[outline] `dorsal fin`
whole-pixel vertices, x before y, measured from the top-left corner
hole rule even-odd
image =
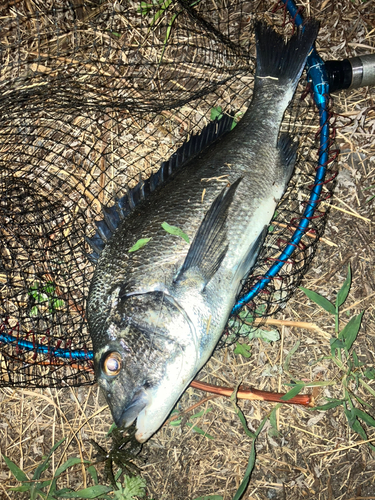
[[[93,250],[93,252],[87,256],[91,262],[96,263],[106,243],[120,224],[121,220],[125,218],[137,205],[145,199],[157,188],[165,183],[172,175],[175,172],[181,168],[192,158],[197,155],[227,132],[231,130],[233,122],[233,117],[225,114],[219,121],[215,120],[207,125],[200,134],[193,136],[186,142],[171,156],[169,160],[162,163],[159,170],[151,175],[147,180],[141,181],[125,195],[121,198],[116,200],[114,206],[102,208],[104,220],[98,221],[94,221],[98,231],[93,236],[84,238]]]

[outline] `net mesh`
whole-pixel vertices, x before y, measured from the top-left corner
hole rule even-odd
[[[95,222],[102,219],[102,207],[111,205],[142,179],[147,179],[192,133],[199,133],[212,117],[227,113],[239,120],[251,98],[255,59],[255,52],[252,26],[255,19],[264,18],[290,35],[294,25],[284,23],[284,14],[268,2],[234,0],[217,2],[206,0],[195,2],[151,0],[147,2],[55,0],[28,2],[14,0],[1,5],[0,41],[0,385],[39,387],[89,384],[93,382],[92,363],[86,354],[92,349],[85,318],[85,302],[94,268],[87,258],[91,250],[85,239],[96,232]],[[278,259],[302,215],[309,198],[319,155],[319,120],[307,82],[301,83],[281,127],[299,140],[299,154],[294,176],[277,210],[257,265],[244,285],[245,294]],[[273,314],[286,302],[300,281],[311,259],[324,226],[325,213],[317,210],[310,222],[310,229],[280,272],[239,314],[231,317],[223,337],[223,343],[248,333],[252,319]],[[329,198],[331,183],[324,184],[322,198]],[[72,354],[59,356],[59,349]],[[79,360],[72,355],[77,352],[82,353]]]

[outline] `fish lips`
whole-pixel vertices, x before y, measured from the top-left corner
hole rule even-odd
[[[134,394],[133,398],[130,402],[123,410],[119,415],[113,415],[117,427],[127,428],[133,423],[141,412],[149,403],[149,399],[144,387]]]

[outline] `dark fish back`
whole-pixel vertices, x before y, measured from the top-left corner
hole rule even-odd
[[[119,225],[121,221],[137,206],[158,188],[162,186],[172,178],[175,173],[188,164],[188,162],[231,130],[233,123],[233,116],[228,115],[224,115],[221,119],[211,122],[204,128],[200,134],[194,135],[187,141],[166,161],[162,163],[159,170],[151,175],[148,179],[140,181],[133,189],[129,190],[126,195],[116,200],[114,206],[102,208],[104,220],[94,221],[97,228],[96,233],[91,237],[85,237],[93,252],[87,256],[90,261],[96,264],[105,245]]]

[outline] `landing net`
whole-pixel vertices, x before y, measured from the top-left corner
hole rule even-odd
[[[288,15],[282,3],[237,0],[223,1],[203,0],[190,2],[166,0],[104,2],[55,0],[27,2],[12,0],[0,6],[0,377],[0,385],[38,387],[88,384],[93,382],[90,339],[85,316],[87,294],[94,268],[87,258],[91,250],[85,239],[96,233],[95,221],[102,220],[102,206],[111,206],[141,179],[147,179],[192,134],[198,133],[212,119],[230,113],[237,122],[246,109],[252,93],[255,64],[253,24],[262,18],[289,37],[302,18],[292,2],[287,1],[292,17]],[[253,320],[273,314],[283,306],[300,282],[312,258],[327,216],[318,203],[329,198],[331,189],[332,135],[328,125],[330,120],[328,89],[324,84],[324,71],[316,53],[309,59],[314,83],[308,85],[305,74],[281,127],[299,140],[298,162],[287,192],[278,206],[257,265],[246,282],[223,336],[223,343],[248,333]]]

